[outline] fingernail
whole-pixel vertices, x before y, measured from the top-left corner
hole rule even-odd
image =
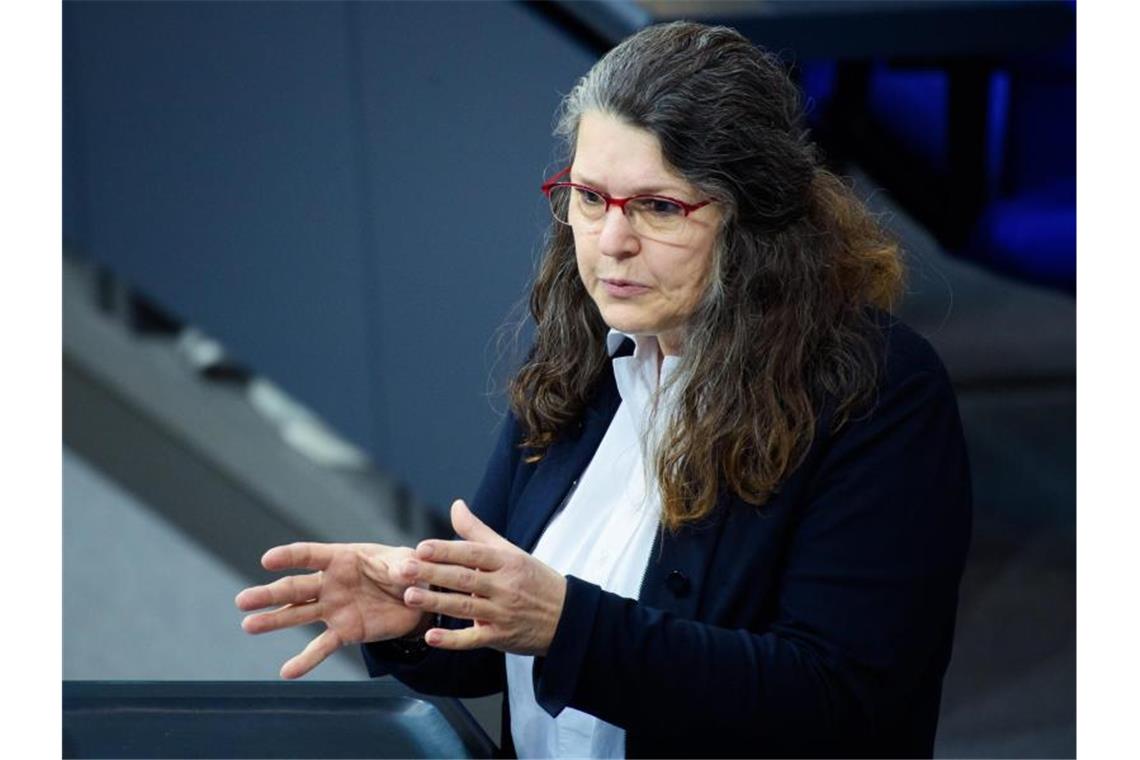
[[[420,589],[414,587],[408,588],[405,593],[405,601],[410,604],[420,604],[423,600],[423,593]]]
[[[417,548],[417,552],[419,556],[425,558],[429,558],[433,556],[434,550],[433,546],[431,544],[423,543]]]
[[[402,571],[405,575],[415,575],[418,571],[418,564],[413,560],[407,560],[403,564]]]
[[[425,633],[425,641],[429,644],[438,644],[442,639],[442,634],[438,631],[432,630]]]

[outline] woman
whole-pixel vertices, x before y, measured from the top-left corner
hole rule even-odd
[[[458,541],[428,540],[415,547],[297,544],[270,550],[262,560],[268,569],[307,568],[319,571],[246,590],[236,600],[243,610],[288,605],[247,617],[243,627],[256,633],[323,619],[328,629],[281,670],[287,679],[306,673],[341,645],[361,641],[372,675],[392,674],[421,692],[468,697],[504,691],[504,752],[522,756],[931,755],[970,522],[969,476],[958,414],[947,373],[927,343],[887,314],[903,277],[897,249],[845,186],[822,167],[803,129],[798,93],[776,61],[729,28],[676,23],[646,28],[605,55],[564,100],[558,131],[568,146],[568,166],[544,185],[555,219],[530,303],[537,330],[533,350],[510,384],[511,413],[470,508],[460,500],[451,509]]]

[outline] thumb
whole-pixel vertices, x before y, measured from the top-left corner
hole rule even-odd
[[[460,537],[466,540],[490,544],[510,544],[473,514],[463,500],[459,499],[453,502],[451,509],[451,520],[453,528]]]

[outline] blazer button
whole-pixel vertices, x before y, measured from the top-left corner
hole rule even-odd
[[[691,588],[691,584],[687,576],[678,570],[674,570],[669,573],[665,581],[665,585],[674,596],[679,598],[687,596]]]

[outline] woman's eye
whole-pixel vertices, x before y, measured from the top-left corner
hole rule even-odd
[[[587,205],[600,205],[604,204],[604,200],[599,193],[583,188],[576,188],[580,198],[581,202]]]
[[[649,197],[636,200],[636,205],[639,210],[649,213],[655,216],[663,217],[683,215],[684,211],[683,207],[677,203],[666,199],[653,197]]]

